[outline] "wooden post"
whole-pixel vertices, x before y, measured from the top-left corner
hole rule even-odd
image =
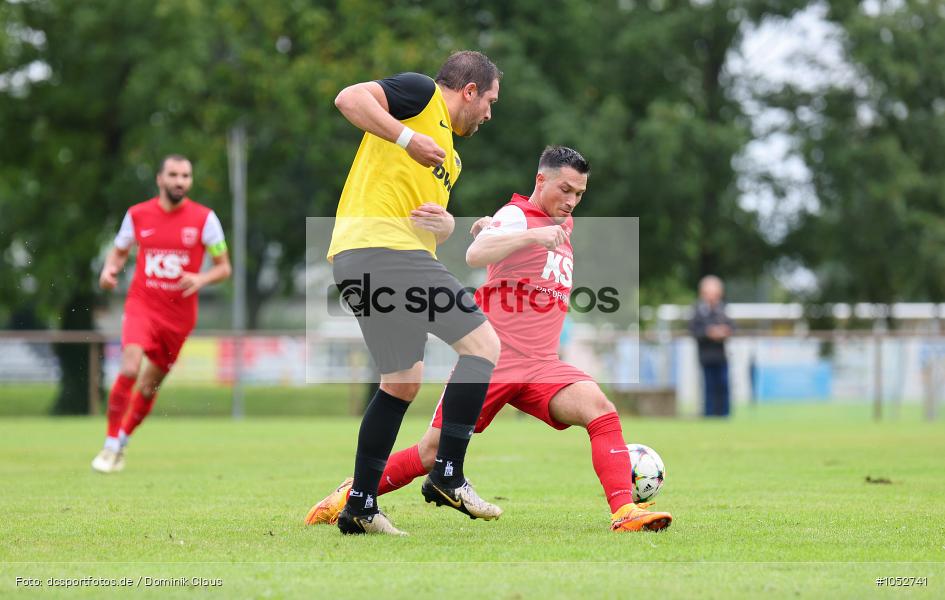
[[[89,415],[99,415],[101,411],[100,385],[101,383],[100,374],[101,368],[100,345],[97,341],[90,341],[88,344],[89,351],[88,364],[89,388],[88,392],[89,396]]]
[[[348,414],[351,416],[358,416],[363,414],[362,402],[363,400],[363,385],[361,381],[362,357],[359,351],[352,344],[348,351],[348,369],[349,373],[348,390]]]
[[[232,415],[233,419],[242,419],[245,414],[245,402],[243,384],[243,352],[247,322],[246,298],[247,294],[246,264],[247,250],[246,233],[247,223],[246,216],[247,190],[246,173],[247,158],[246,153],[246,128],[242,121],[232,127],[228,133],[227,146],[230,185],[233,196],[233,277],[234,285],[233,308],[233,329],[236,333],[233,342],[234,353],[233,360]]]
[[[925,420],[931,422],[935,420],[937,415],[937,405],[941,392],[941,388],[945,380],[945,369],[943,369],[943,358],[939,356],[937,351],[932,353],[927,365],[923,369],[923,378],[925,382],[924,413]]]
[[[883,382],[882,373],[883,366],[882,353],[882,337],[876,332],[873,337],[874,341],[874,396],[873,415],[876,422],[882,419]]]

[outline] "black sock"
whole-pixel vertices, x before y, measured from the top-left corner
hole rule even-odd
[[[377,512],[377,493],[379,482],[396,439],[404,415],[410,403],[397,398],[383,391],[378,389],[366,410],[360,427],[352,488],[346,505],[352,514],[361,515],[373,514]]]
[[[447,487],[456,488],[464,483],[463,464],[467,448],[483,405],[494,366],[490,361],[480,357],[468,355],[461,355],[442,396],[442,425],[438,451],[431,475],[434,481]]]

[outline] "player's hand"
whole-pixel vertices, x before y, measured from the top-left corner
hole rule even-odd
[[[415,132],[405,150],[411,158],[420,164],[426,167],[434,167],[442,164],[446,157],[445,151],[429,136]]]
[[[196,293],[205,285],[205,281],[200,273],[195,273],[185,272],[181,277],[178,283],[178,287],[183,290],[182,296],[187,297]]]
[[[568,235],[560,225],[549,226],[530,229],[528,231],[533,237],[533,241],[537,244],[542,246],[551,251],[568,240]]]
[[[439,242],[445,241],[452,233],[455,226],[455,222],[453,216],[447,212],[445,208],[435,203],[426,203],[411,211],[410,219],[415,226],[433,233]]]
[[[721,341],[731,336],[731,329],[729,326],[722,324],[709,326],[707,329],[707,336],[711,339],[717,341]]]
[[[472,226],[470,230],[470,234],[474,237],[473,238],[477,237],[480,232],[491,225],[492,221],[492,216],[486,216],[477,220]]]
[[[115,269],[106,265],[103,269],[100,275],[99,284],[101,289],[109,291],[114,289],[117,285],[117,269]]]

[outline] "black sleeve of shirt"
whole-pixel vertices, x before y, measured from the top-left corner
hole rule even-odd
[[[430,101],[435,93],[435,81],[428,76],[411,72],[407,72],[376,81],[384,90],[387,99],[390,115],[399,120],[405,120],[420,114]]]
[[[705,338],[707,325],[705,317],[701,314],[698,303],[693,307],[693,315],[689,324],[689,330],[692,336],[696,338]]]

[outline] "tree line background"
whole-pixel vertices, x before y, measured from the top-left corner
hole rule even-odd
[[[773,274],[802,267],[817,278],[798,298],[807,301],[945,301],[945,3],[933,0],[807,2],[802,0],[516,0],[336,0],[271,2],[264,0],[21,0],[0,5],[0,327],[92,329],[92,308],[104,300],[96,281],[101,259],[128,205],[153,195],[157,159],[169,152],[191,155],[196,168],[194,197],[215,208],[227,229],[231,223],[225,133],[236,121],[245,123],[249,136],[248,309],[251,328],[267,300],[295,291],[292,276],[304,261],[305,216],[331,216],[361,134],[334,109],[333,97],[345,85],[412,69],[432,75],[450,51],[469,48],[485,51],[505,73],[493,121],[459,145],[466,173],[454,191],[449,210],[460,217],[489,214],[514,191],[530,192],[537,156],[548,142],[576,146],[594,167],[583,215],[640,216],[641,305],[691,301],[698,278],[712,272],[734,282],[735,300],[787,300],[793,293],[777,285]],[[837,30],[849,77],[820,76],[817,86],[740,80],[729,67],[750,27],[785,19],[816,5]],[[808,171],[815,204],[805,208],[762,214],[742,202],[747,188],[760,189],[777,203],[793,194],[798,183],[772,169],[745,169],[747,145],[774,133],[786,135]],[[759,109],[779,116],[762,127],[753,116]]]

